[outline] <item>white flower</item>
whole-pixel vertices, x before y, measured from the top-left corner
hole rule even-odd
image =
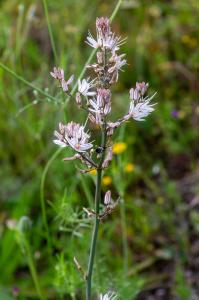
[[[100,300],[116,300],[117,299],[117,295],[114,293],[109,292],[105,294],[104,295],[100,294]]]
[[[89,82],[85,79],[83,79],[82,82],[79,80],[78,81],[78,92],[84,96],[92,96],[96,94],[93,90],[93,92],[89,91],[93,86],[93,84],[95,80],[93,80],[90,82]]]
[[[146,120],[144,118],[148,116],[154,110],[153,106],[156,104],[150,104],[151,99],[153,98],[155,94],[152,97],[143,99],[140,101],[131,101],[129,111],[129,116],[138,121],[142,121]]]
[[[87,38],[86,43],[93,48],[97,49],[98,48],[102,47],[103,43],[102,38],[100,37],[97,38],[97,40],[94,39],[90,32],[88,32],[88,34]]]
[[[144,82],[136,82],[136,86],[135,88],[131,88],[129,94],[130,92],[130,97],[131,101],[129,111],[129,112],[125,117],[127,121],[130,117],[138,121],[144,121],[144,118],[150,114],[155,109],[152,107],[156,104],[150,104],[150,102],[155,95],[156,93],[149,98],[148,96],[144,98],[144,94],[145,94],[148,88],[149,84]]]
[[[118,80],[118,74],[121,69],[122,71],[122,67],[127,63],[126,59],[124,59],[122,58],[126,55],[125,54],[119,55],[119,56],[115,54],[111,57],[110,61],[115,64],[107,70],[110,74],[113,73],[113,76],[111,81],[113,82],[117,82]]]
[[[110,33],[112,34],[108,36],[104,39],[103,39],[102,43],[103,47],[109,49],[114,53],[119,50],[120,46],[125,43],[125,40],[127,39],[123,39],[120,37],[114,35],[116,34],[112,33]]]
[[[96,29],[97,37],[95,40],[89,31],[86,42],[87,44],[96,49],[99,48],[106,49],[104,48],[108,49],[114,53],[119,50],[120,46],[124,43],[125,39],[120,39],[122,38],[117,36],[113,33],[112,32],[110,26],[110,22],[108,18],[101,17],[103,18],[97,18],[96,23]]]
[[[124,54],[119,55],[119,56],[115,54],[113,58],[113,60],[115,63],[114,68],[118,70],[121,70],[123,66],[127,63],[127,60],[122,58],[126,55]],[[110,70],[109,71],[110,73]]]
[[[96,114],[100,114],[101,112],[101,106],[99,102],[99,98],[98,97],[96,101],[96,99],[92,100],[89,101],[90,106],[89,110],[90,112],[94,112]]]
[[[55,131],[54,134],[57,138],[58,139],[53,140],[53,142],[61,147],[64,147],[69,146],[78,152],[82,153],[85,152],[93,147],[92,143],[87,142],[89,141],[90,135],[84,131],[84,126],[81,126],[81,125],[74,122],[71,122],[64,126],[61,122],[59,125],[59,130],[60,132]]]
[[[100,36],[102,35],[97,35],[97,39],[94,39],[90,32],[89,31],[87,38],[86,43],[90,46],[96,49],[101,48],[106,49],[104,48],[108,49],[114,53],[119,50],[120,46],[125,42],[125,39],[120,39],[122,38],[114,35],[116,34],[112,33],[104,37]]]
[[[111,33],[110,22],[108,18],[101,17],[96,19],[96,25],[97,39],[95,40],[89,31],[86,43],[90,45],[92,47],[96,49],[102,47],[103,49],[104,45],[104,40],[108,37],[109,37]]]

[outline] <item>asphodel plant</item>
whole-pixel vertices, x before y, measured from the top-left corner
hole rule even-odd
[[[96,248],[98,232],[99,227],[102,220],[112,213],[119,201],[120,200],[113,201],[111,197],[111,191],[107,191],[104,196],[102,204],[101,185],[101,179],[103,170],[108,168],[112,158],[112,144],[114,131],[124,123],[131,120],[142,121],[154,110],[154,104],[150,104],[154,94],[150,96],[146,95],[149,85],[144,82],[137,82],[134,88],[130,88],[130,97],[129,106],[125,115],[120,118],[115,120],[110,118],[110,113],[114,107],[111,90],[112,86],[118,82],[119,77],[119,73],[126,64],[125,54],[118,54],[121,45],[126,41],[115,34],[110,27],[110,20],[105,17],[96,18],[96,38],[94,38],[89,31],[86,41],[88,45],[96,49],[96,61],[92,64],[87,66],[89,73],[93,74],[93,79],[87,78],[78,81],[78,90],[75,95],[74,99],[79,109],[83,109],[86,115],[84,124],[79,124],[72,121],[67,124],[59,123],[58,130],[54,132],[54,143],[61,147],[69,147],[74,151],[74,155],[63,160],[79,160],[82,164],[81,172],[84,173],[94,170],[97,172],[94,202],[94,208],[85,209],[89,218],[93,218],[93,227],[87,271],[85,276],[86,284],[86,299],[91,300],[92,290],[92,277]],[[54,67],[53,71],[50,73],[52,77],[59,81],[61,87],[64,92],[73,99],[71,92],[71,88],[74,78],[73,74],[68,80],[65,79],[64,70],[60,68]],[[103,295],[99,295],[101,300],[105,300],[116,299],[116,295],[109,292]],[[100,142],[92,140],[93,129],[96,137],[96,128],[99,130]]]

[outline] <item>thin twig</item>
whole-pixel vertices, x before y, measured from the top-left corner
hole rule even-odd
[[[93,160],[82,153],[80,153],[80,154],[84,160],[85,160],[90,163],[93,167],[97,168],[98,166]]]
[[[35,90],[46,97],[54,101],[57,101],[57,99],[41,89],[35,86],[30,82],[25,79],[21,76],[16,73],[8,67],[2,63],[0,61],[0,67],[16,78],[25,84],[30,87],[34,90]]]

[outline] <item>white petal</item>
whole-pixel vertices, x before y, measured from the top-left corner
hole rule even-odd
[[[63,148],[67,146],[66,143],[63,142],[59,140],[53,140],[53,142]]]

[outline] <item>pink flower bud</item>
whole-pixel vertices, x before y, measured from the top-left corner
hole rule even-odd
[[[98,35],[102,37],[103,38],[105,38],[109,36],[111,32],[110,23],[109,19],[108,18],[100,17],[102,18],[97,18],[96,21],[96,28]]]
[[[78,91],[76,94],[76,102],[78,106],[81,106],[82,102],[81,95]]]
[[[104,203],[106,206],[111,204],[111,191],[109,191],[111,190],[107,191],[104,197]]]

